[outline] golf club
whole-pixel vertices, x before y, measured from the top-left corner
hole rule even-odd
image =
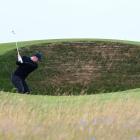
[[[22,63],[23,63],[22,57],[21,56],[19,52],[17,40],[16,41],[16,46],[18,57],[18,61]],[[14,30],[12,30],[11,33],[16,36],[16,34]]]

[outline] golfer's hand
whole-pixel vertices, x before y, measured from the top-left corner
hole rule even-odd
[[[23,63],[22,57],[21,57],[19,53],[18,54],[18,62]]]

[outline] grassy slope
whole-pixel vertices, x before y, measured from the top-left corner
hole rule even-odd
[[[63,58],[66,58],[65,47],[63,51],[60,46],[60,50],[58,46],[58,48],[57,50],[53,50],[55,55],[53,57],[53,53],[51,54],[50,52],[49,57],[49,59],[47,58],[48,61],[42,61],[45,62],[41,64],[44,64],[40,66],[43,66],[35,72],[28,78],[30,78],[29,83],[34,90],[35,91],[40,90],[44,91],[44,87],[47,85],[43,86],[43,82],[49,84],[52,79],[56,82],[55,80],[56,80],[53,76],[58,74],[58,76],[60,72],[60,76],[63,80],[60,69],[56,69],[59,67],[59,63],[63,63],[64,59]],[[0,89],[4,89],[4,90],[8,91],[12,89],[12,85],[8,83],[12,83],[8,80],[10,80],[11,70],[12,72],[15,68],[15,59],[16,55],[14,57],[14,53],[16,54],[16,51],[14,52],[11,52],[12,49],[15,49],[15,43],[9,43],[5,44],[0,44],[0,62],[3,69],[1,69],[0,78],[0,82],[1,84]],[[58,42],[59,45],[59,42],[82,42],[100,41],[115,42],[119,42],[123,43],[128,44],[140,45],[140,43],[138,42],[129,41],[117,40],[108,40],[90,39],[64,39],[62,40],[42,40],[34,41],[22,42],[18,43],[19,47],[23,47],[25,46],[27,47],[32,45],[36,45],[38,44],[43,48],[42,46],[46,47],[45,46],[43,43],[49,43]],[[49,90],[49,85],[46,89],[49,95],[51,93],[54,88],[50,88]],[[97,82],[92,84],[95,86],[94,87],[93,90],[91,87],[91,91],[95,90],[100,90],[98,87],[95,89]],[[37,82],[35,81],[41,81],[42,83],[42,85],[38,87],[36,87]],[[69,61],[70,55],[72,54],[69,54],[68,60],[64,60],[66,61]],[[125,65],[122,62],[123,67],[126,69]],[[60,55],[62,55],[62,60],[61,61]],[[47,66],[45,70],[44,68],[44,65]],[[77,90],[79,91],[79,88],[77,88],[78,86],[76,85]],[[88,55],[88,51],[87,54],[85,52],[85,56]],[[72,59],[71,65],[74,63]],[[107,86],[112,84],[110,84],[106,83]],[[116,91],[116,89],[112,90],[110,91]],[[80,57],[81,58],[83,56],[79,56],[76,58]],[[103,87],[103,85],[100,85],[100,87]],[[136,68],[139,69],[139,66]],[[47,77],[45,80],[44,77]],[[28,49],[28,51],[32,51],[30,50]],[[104,73],[104,76],[106,79],[105,75]],[[118,75],[118,79],[120,78]],[[114,88],[114,84],[112,87]],[[127,66],[130,68],[132,68],[128,66],[130,65]],[[31,50],[34,51],[34,50],[35,49]],[[76,54],[75,52],[74,56]],[[56,61],[57,59],[58,61],[58,62]],[[43,76],[41,75],[42,73],[43,75]],[[71,76],[72,75],[68,76],[71,77]],[[114,80],[116,80],[115,77]],[[67,89],[68,88],[64,89],[67,90]],[[101,91],[103,91],[102,88]],[[57,58],[58,55],[58,60]],[[138,87],[140,86],[135,86]]]
[[[119,40],[103,39],[53,39],[51,40],[42,40],[32,41],[18,42],[18,46],[21,47],[32,45],[34,45],[44,43],[60,42],[67,42],[67,41],[71,42],[80,41],[78,42],[83,41],[81,42],[85,41],[88,42],[96,40],[94,41],[105,41],[118,42],[127,44],[140,45],[140,42],[132,41],[123,40]],[[1,55],[8,51],[16,48],[15,45],[15,43],[11,42],[13,43],[0,43],[0,55]]]
[[[130,90],[123,92],[96,95],[84,96],[61,96],[57,97],[53,96],[25,95],[16,94],[12,93],[6,93],[0,92],[0,139],[7,139],[14,140],[18,139],[23,140],[71,140],[103,140],[101,139],[110,140],[123,140],[140,139],[139,123],[140,113],[139,114],[140,102],[139,103],[140,95],[140,89],[136,89],[134,90]]]

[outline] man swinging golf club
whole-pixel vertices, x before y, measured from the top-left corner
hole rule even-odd
[[[30,93],[30,90],[25,80],[29,74],[35,70],[36,68],[37,70],[38,65],[38,61],[40,61],[42,57],[41,53],[37,53],[34,55],[30,57],[26,56],[21,57],[20,53],[19,52],[17,41],[16,42],[17,55],[17,59],[16,63],[18,66],[17,68],[12,75],[12,78],[11,79],[13,84],[16,88],[19,93]],[[11,31],[12,35],[16,36],[16,34],[14,30]]]
[[[19,93],[30,93],[30,90],[25,80],[30,73],[34,71],[34,70],[38,68],[38,63],[41,59],[42,57],[41,53],[37,53],[34,55],[30,57],[26,56],[21,57],[19,53],[18,48],[17,49],[18,53],[18,57],[16,63],[18,66],[17,68],[12,75],[12,82],[13,84],[16,88]]]

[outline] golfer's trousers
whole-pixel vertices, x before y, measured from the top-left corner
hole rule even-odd
[[[19,93],[29,93],[30,91],[27,84],[25,80],[20,78],[20,77],[14,74],[12,74],[11,80],[13,84],[16,88]]]

